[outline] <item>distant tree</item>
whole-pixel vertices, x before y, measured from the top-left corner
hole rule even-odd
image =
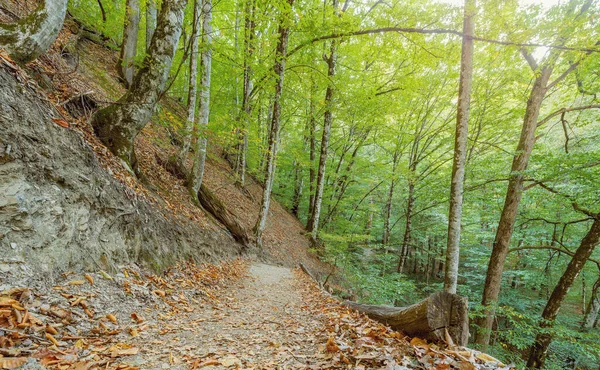
[[[15,23],[8,24],[4,23],[0,23],[0,49],[5,49],[14,60],[22,64],[32,61],[47,51],[47,50],[55,40],[62,28],[67,9],[68,0],[44,0],[39,5],[35,11],[28,16]]]

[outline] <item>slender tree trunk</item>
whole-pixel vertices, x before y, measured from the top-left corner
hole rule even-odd
[[[263,193],[259,217],[254,229],[258,246],[262,248],[262,235],[264,231],[269,211],[272,187],[275,174],[277,147],[279,136],[281,109],[281,99],[283,88],[285,67],[291,21],[289,18],[292,11],[294,0],[287,0],[288,8],[282,13],[278,31],[279,37],[279,41],[275,53],[275,61],[273,69],[273,73],[276,79],[275,86],[275,91],[273,101],[272,118],[269,133],[269,137],[268,148],[266,156],[266,171],[263,187]]]
[[[467,145],[468,129],[473,67],[473,41],[474,15],[476,11],[475,0],[465,0],[464,10],[463,37],[461,64],[457,110],[457,117],[455,135],[455,142],[450,197],[450,203],[448,227],[448,237],[446,257],[446,267],[444,283],[444,291],[455,294],[457,287],[462,210],[463,204],[463,194]]]
[[[156,0],[146,0],[146,31],[145,29],[146,35],[146,49],[148,50],[156,27],[157,19],[157,11]]]
[[[250,95],[253,88],[252,79],[253,70],[252,69],[252,64],[254,52],[254,43],[255,27],[254,14],[256,4],[254,0],[247,0],[245,8],[244,45],[244,63],[243,88],[242,107],[240,115],[242,126],[239,134],[236,153],[235,172],[237,173],[240,184],[243,186],[245,182],[245,178],[247,163],[248,137],[248,131],[250,118],[252,114],[252,105],[250,99]]]
[[[552,340],[552,335],[548,330],[552,327],[565,297],[596,246],[600,243],[600,214],[596,216],[590,229],[583,239],[556,286],[542,314],[542,319],[541,326],[544,330],[536,335],[527,364],[527,368],[542,368],[546,358],[548,348]]]
[[[202,17],[202,39],[201,66],[202,76],[201,80],[198,130],[199,136],[196,143],[194,162],[188,183],[190,194],[196,202],[202,182],[205,168],[205,164],[207,152],[207,140],[205,132],[209,122],[211,77],[212,65],[212,0],[203,0]]]
[[[327,60],[328,68],[328,74],[329,84],[326,90],[325,101],[325,106],[323,131],[321,143],[321,149],[317,177],[317,182],[312,216],[311,218],[312,222],[309,229],[313,241],[316,241],[318,233],[323,194],[324,190],[326,165],[328,153],[329,139],[333,120],[332,109],[334,94],[334,87],[332,80],[335,76],[336,71],[337,51],[337,40],[332,40],[330,47],[330,54]],[[337,0],[334,0],[334,9],[337,9]]]
[[[600,276],[595,283],[592,289],[588,305],[587,306],[582,324],[582,328],[587,329],[593,328],[597,318],[600,311]]]
[[[102,109],[95,114],[92,120],[92,124],[96,134],[103,143],[130,168],[140,175],[134,149],[134,139],[142,129],[146,126],[161,95],[164,91],[175,51],[181,33],[185,0],[163,0],[163,3],[154,36],[142,67],[135,76],[131,87],[116,103]]]
[[[298,217],[299,213],[299,209],[303,188],[303,173],[301,164],[296,160],[295,167],[294,194],[291,208],[291,212],[294,216]]]
[[[130,87],[132,83],[135,72],[135,62],[137,46],[140,17],[140,4],[139,0],[127,0],[122,44],[117,68],[120,76],[124,80],[126,87]]]
[[[192,142],[194,122],[195,122],[197,97],[198,79],[198,66],[199,40],[201,29],[202,0],[194,0],[194,4],[192,30],[192,34],[190,38],[191,46],[189,61],[189,69],[188,92],[187,109],[185,131],[183,145],[178,155],[178,164],[181,169],[185,169],[185,162]]]
[[[373,213],[372,209],[374,202],[373,198],[371,195],[369,198],[369,207],[367,217],[367,221],[365,229],[365,234],[369,236],[371,235],[372,228],[373,224]]]
[[[536,78],[528,100],[520,138],[513,160],[506,197],[498,226],[488,267],[482,300],[482,304],[487,307],[486,316],[477,321],[479,328],[475,338],[475,342],[486,347],[489,343],[495,311],[493,307],[498,300],[504,264],[508,251],[523,190],[524,172],[527,168],[535,140],[535,131],[541,105],[547,90],[546,87],[553,68],[547,66],[540,69]]]
[[[315,170],[316,148],[316,124],[315,115],[314,98],[313,94],[315,87],[314,81],[312,81],[311,95],[310,100],[309,115],[310,113],[309,122],[309,161],[310,165],[309,170],[309,203],[306,227],[309,231],[312,227],[312,217],[314,208],[315,192],[316,171]]]
[[[400,251],[399,262],[397,268],[397,272],[402,273],[404,269],[405,263],[408,253],[408,249],[411,242],[412,222],[412,217],[414,202],[414,191],[415,185],[413,179],[409,179],[408,198],[407,202],[406,217],[406,225],[402,243]]]
[[[389,189],[385,209],[384,228],[382,240],[382,244],[385,246],[389,244],[391,228],[390,227],[390,222],[392,210],[394,192],[396,180],[395,176],[399,157],[399,148],[396,148],[393,159],[392,174],[392,178]]]
[[[35,11],[25,18],[15,23],[10,24],[0,23],[0,49],[5,49],[11,57],[16,61],[23,64],[33,60],[45,53],[57,37],[62,28],[67,9],[68,0],[44,0],[39,5]]]

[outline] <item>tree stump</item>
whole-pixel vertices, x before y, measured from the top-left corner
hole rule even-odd
[[[415,336],[434,341],[447,341],[446,330],[455,345],[463,346],[467,344],[469,336],[468,315],[468,303],[467,299],[454,294],[439,292],[418,303],[407,307],[398,307],[362,304],[350,301],[344,301],[345,305],[367,315],[367,316],[409,336]]]

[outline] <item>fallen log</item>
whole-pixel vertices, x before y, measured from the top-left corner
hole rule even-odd
[[[248,247],[250,243],[250,236],[244,227],[240,224],[236,218],[213,193],[203,184],[202,184],[198,193],[198,198],[203,208],[222,224],[223,224],[232,235],[236,241]]]
[[[344,301],[345,305],[367,315],[367,316],[409,336],[415,336],[434,341],[448,341],[447,332],[455,345],[463,346],[467,344],[469,336],[468,317],[468,300],[455,294],[439,292],[418,303],[407,307],[398,307],[362,304],[350,301]]]

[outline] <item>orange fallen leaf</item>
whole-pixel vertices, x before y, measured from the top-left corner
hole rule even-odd
[[[25,357],[0,357],[0,367],[3,369],[15,369],[27,363],[27,358]]]
[[[91,285],[94,285],[94,281],[93,277],[88,274],[85,274],[84,277]]]
[[[47,339],[52,342],[55,346],[59,347],[60,345],[58,341],[49,333],[46,333],[45,335],[46,339]]]
[[[48,333],[52,335],[54,335],[58,334],[58,332],[52,325],[48,324],[47,324],[45,329],[46,333]]]
[[[326,350],[329,352],[338,352],[340,349],[335,342],[333,338],[334,337],[329,337],[326,344]]]
[[[52,121],[58,125],[64,128],[68,128],[69,127],[69,123],[66,121],[62,119],[53,118]]]
[[[115,324],[117,324],[118,323],[117,319],[114,315],[110,314],[107,314],[106,317],[107,318],[112,322]]]
[[[67,285],[81,285],[85,284],[85,280],[75,280],[68,282]]]
[[[214,359],[208,359],[199,364],[198,367],[203,367],[210,366],[221,365],[221,364],[218,360]]]
[[[139,324],[140,323],[144,322],[144,318],[136,313],[137,312],[133,312],[132,314],[131,312],[131,318]]]

